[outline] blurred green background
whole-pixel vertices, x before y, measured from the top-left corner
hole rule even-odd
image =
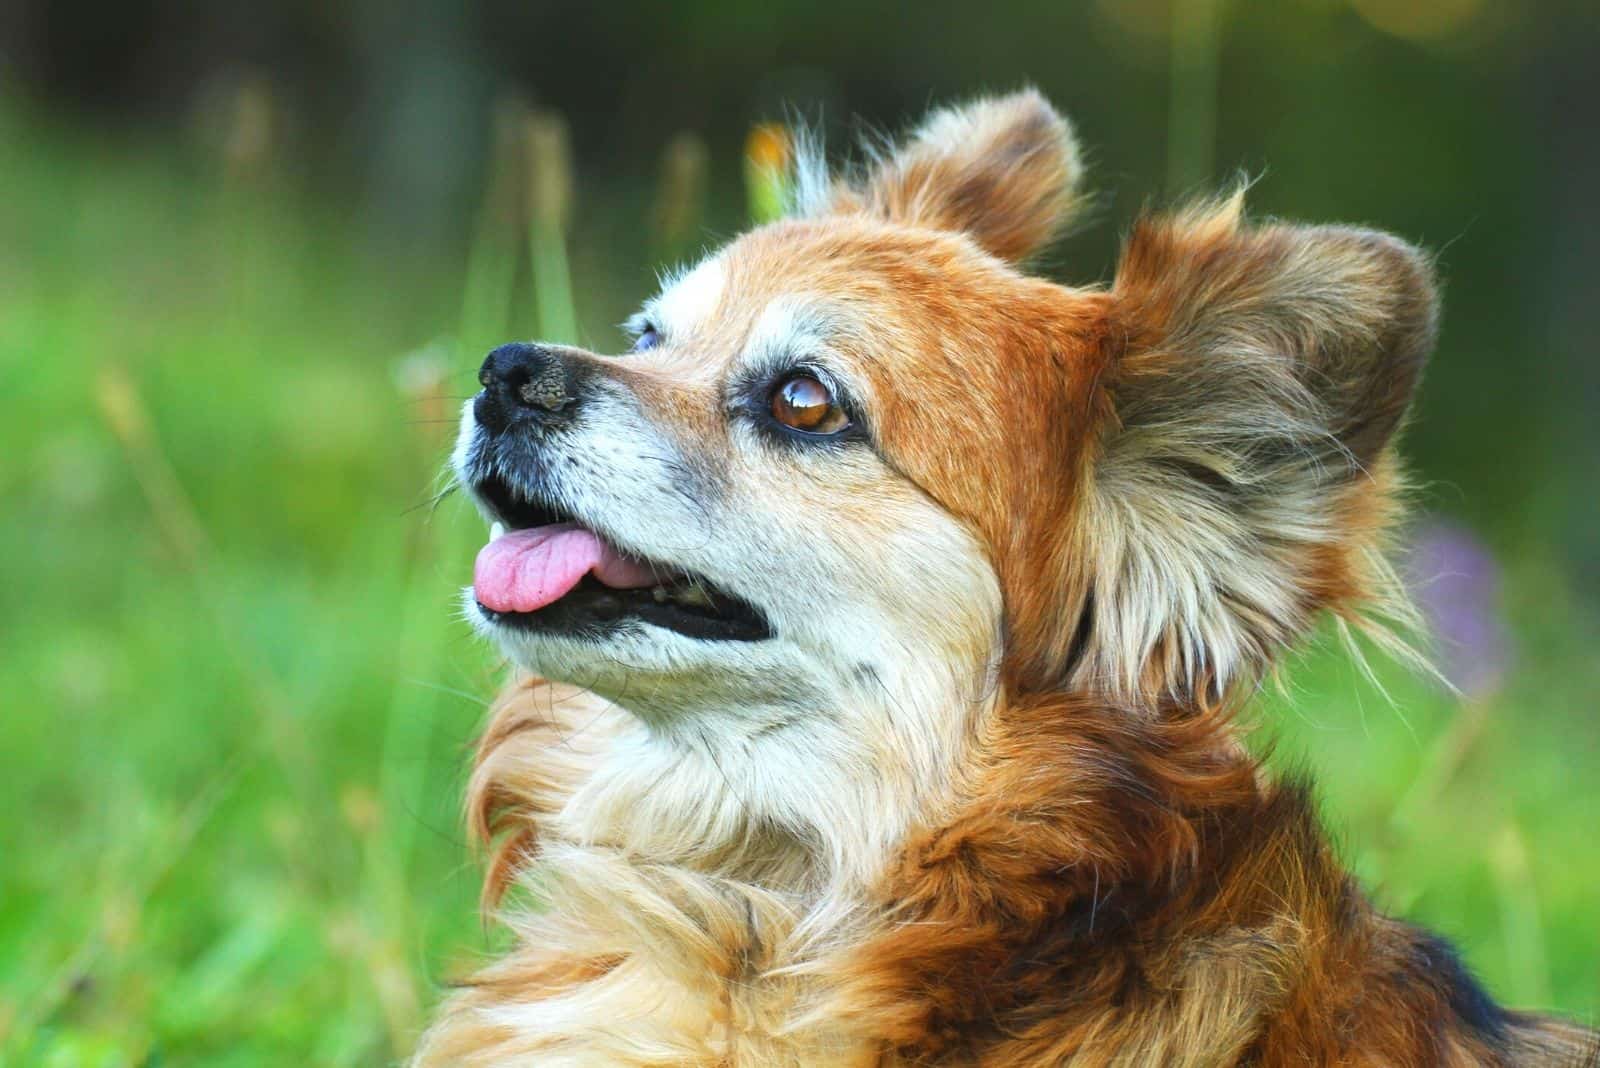
[[[1600,535],[1600,340],[1594,295],[1600,282],[1600,32],[1592,5],[1498,0],[1143,0],[1006,5],[775,0],[765,4],[303,3],[10,0],[0,12],[0,1063],[11,1065],[387,1065],[406,1054],[441,986],[495,945],[475,916],[476,871],[456,815],[469,746],[500,667],[459,620],[454,600],[484,532],[458,497],[430,506],[459,405],[483,350],[505,338],[568,333],[604,352],[621,347],[616,324],[651,290],[657,268],[735,233],[764,202],[745,180],[752,124],[804,115],[842,146],[863,128],[896,128],[935,101],[1034,82],[1074,118],[1089,153],[1095,210],[1049,265],[1064,280],[1108,279],[1119,235],[1137,211],[1250,174],[1255,212],[1381,226],[1437,250],[1447,289],[1443,337],[1406,444],[1423,487],[1408,570],[1441,635],[1439,656],[1462,696],[1380,664],[1387,699],[1328,641],[1297,657],[1258,718],[1280,764],[1314,768],[1341,848],[1383,904],[1453,936],[1499,998],[1594,1020],[1600,1007]]]

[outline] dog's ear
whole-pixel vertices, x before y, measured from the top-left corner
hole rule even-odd
[[[1419,251],[1386,234],[1353,228],[1244,223],[1241,196],[1182,214],[1140,222],[1127,240],[1108,301],[1105,402],[1110,407],[1078,531],[1084,617],[1076,653],[1082,678],[1126,690],[1213,696],[1264,669],[1278,648],[1301,637],[1321,608],[1361,624],[1364,609],[1404,610],[1404,599],[1381,551],[1400,482],[1389,444],[1406,411],[1435,338],[1438,299],[1430,264]]]
[[[965,233],[991,254],[1011,262],[1021,262],[1047,244],[1069,220],[1077,204],[1076,187],[1081,171],[1078,150],[1068,122],[1035,90],[1025,90],[1007,96],[987,98],[931,113],[905,143],[881,155],[861,183],[840,188],[833,206],[837,210],[864,210],[903,224]]]

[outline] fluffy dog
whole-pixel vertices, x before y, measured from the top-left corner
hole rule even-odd
[[[1066,288],[1021,269],[1075,211],[1079,160],[1067,123],[1035,92],[935,112],[903,145],[842,179],[803,159],[792,216],[744,235],[671,282],[634,319],[634,352],[616,359],[549,345],[509,344],[489,355],[464,414],[454,467],[499,531],[479,556],[466,607],[476,626],[524,670],[496,705],[469,788],[472,827],[493,849],[486,899],[522,880],[543,907],[510,918],[516,946],[448,1000],[417,1058],[422,1065],[1380,1065],[1565,1063],[1594,1056],[1587,1032],[1494,1005],[1442,940],[1370,906],[1326,843],[1302,783],[1272,781],[1238,742],[1230,717],[1273,661],[1327,611],[1358,627],[1404,608],[1382,548],[1401,481],[1391,445],[1434,341],[1437,301],[1428,258],[1395,238],[1369,230],[1247,222],[1238,196],[1137,223],[1109,288]]]

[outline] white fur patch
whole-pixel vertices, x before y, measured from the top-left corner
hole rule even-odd
[[[648,304],[647,313],[662,334],[670,339],[689,335],[710,318],[720,302],[725,289],[726,271],[719,256],[712,256],[702,261],[691,270],[668,279],[660,295]]]

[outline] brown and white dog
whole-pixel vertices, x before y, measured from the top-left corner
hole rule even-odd
[[[1066,288],[1020,269],[1073,214],[1079,163],[1067,123],[1036,93],[1026,92],[936,113],[902,146],[846,179],[800,164],[793,216],[742,236],[666,286],[635,319],[635,351],[617,359],[549,345],[510,344],[489,355],[465,412],[454,467],[500,531],[478,558],[468,614],[521,667],[482,740],[468,800],[474,831],[494,846],[485,899],[524,882],[541,907],[510,917],[517,944],[448,1000],[417,1056],[422,1065],[1377,1065],[1594,1063],[1594,1039],[1578,1027],[1501,1010],[1437,937],[1376,911],[1337,862],[1301,783],[1272,782],[1239,743],[1230,717],[1276,658],[1326,610],[1355,625],[1402,604],[1381,550],[1400,482],[1391,446],[1435,337],[1436,289],[1424,254],[1372,230],[1246,222],[1238,196],[1135,225],[1110,288]]]

